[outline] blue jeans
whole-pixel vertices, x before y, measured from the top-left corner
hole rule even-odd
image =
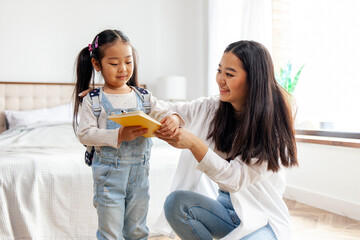
[[[95,191],[94,204],[97,210],[99,224],[97,234],[97,239],[141,239],[143,240],[148,239],[148,229],[146,225],[146,218],[148,210],[149,197],[149,161],[144,161],[143,163],[129,164],[124,165],[120,164],[118,166],[112,165],[100,164],[95,157],[96,161],[92,164]]]
[[[183,191],[179,190],[171,193],[167,198],[164,205],[165,216],[171,227],[180,238],[186,240],[209,240],[222,238],[236,228],[241,222],[233,208],[228,192],[220,191],[217,201],[200,194],[188,191]],[[243,240],[275,240],[277,239],[270,225],[269,224],[241,239]]]

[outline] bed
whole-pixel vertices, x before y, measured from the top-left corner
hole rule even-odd
[[[92,185],[91,168],[84,163],[84,155],[85,147],[78,142],[73,131],[71,123],[72,111],[70,102],[73,91],[73,84],[43,83],[18,83],[0,82],[0,239],[94,239],[97,227],[97,218],[96,211],[92,204]],[[171,181],[176,168],[180,150],[172,148],[163,141],[153,138],[154,144],[150,161],[150,205],[148,217],[148,225],[152,236],[159,235],[153,228],[169,190]]]

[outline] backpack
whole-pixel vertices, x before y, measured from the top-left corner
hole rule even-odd
[[[139,87],[134,86],[130,86],[140,98],[142,101],[144,109],[146,114],[149,114],[151,110],[150,98],[150,94],[149,93],[146,89]],[[101,110],[101,103],[100,88],[96,88],[89,93],[92,103],[92,107],[94,115],[98,118],[100,116]],[[93,165],[92,164],[93,157],[95,152],[95,147],[91,146],[86,146],[87,148],[85,152],[85,163],[89,166]]]

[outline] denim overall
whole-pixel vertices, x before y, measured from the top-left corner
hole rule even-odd
[[[132,141],[123,141],[118,149],[106,146],[101,147],[101,151],[95,153],[92,166],[94,185],[94,206],[96,207],[98,216],[98,224],[97,239],[147,239],[149,230],[146,225],[146,218],[148,210],[149,194],[149,166],[150,150],[152,146],[151,138],[139,137]],[[114,109],[104,93],[102,95],[102,104],[108,116],[112,113],[121,113],[123,110],[127,112],[138,110],[144,111],[143,103],[138,95],[136,94],[138,108],[128,109]],[[122,126],[108,119],[107,120],[106,129],[115,129]]]

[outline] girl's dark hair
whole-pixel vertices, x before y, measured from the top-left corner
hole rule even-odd
[[[252,41],[239,41],[231,44],[225,49],[224,53],[230,52],[237,56],[242,63],[247,75],[246,81],[249,91],[247,97],[240,114],[235,114],[235,111],[230,103],[220,101],[218,109],[211,123],[208,138],[212,138],[217,149],[228,154],[228,161],[240,155],[243,162],[250,165],[252,158],[258,158],[256,164],[260,165],[266,160],[268,164],[268,170],[278,171],[280,167],[279,158],[282,165],[286,167],[290,167],[298,164],[292,112],[290,102],[290,95],[276,82],[271,56],[265,47],[259,43]]]
[[[128,44],[132,47],[132,52],[134,65],[132,77],[130,79],[127,83],[130,86],[138,86],[137,61],[137,53],[135,49],[131,44],[129,38],[122,32],[118,30],[104,30],[95,36],[90,46],[83,48],[78,55],[76,63],[76,80],[74,92],[74,104],[73,123],[73,127],[75,131],[78,124],[78,117],[79,107],[82,102],[83,98],[78,96],[82,91],[89,89],[91,81],[92,83],[92,88],[96,88],[95,87],[94,79],[95,73],[91,60],[93,58],[98,61],[101,67],[101,61],[104,56],[104,50],[113,44],[117,41],[121,41]]]

